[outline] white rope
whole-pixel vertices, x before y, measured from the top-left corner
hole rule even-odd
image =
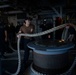
[[[18,55],[18,64],[17,71],[14,73],[13,74],[7,71],[4,71],[10,75],[18,75],[19,71],[20,73],[21,61],[20,50],[19,43],[20,45],[20,40],[21,38],[19,36],[17,43]]]
[[[61,38],[62,40],[63,38],[65,42],[66,41],[68,36],[68,28],[64,28]]]
[[[18,75],[20,71],[21,65],[21,61],[20,50],[19,46],[21,37],[22,36],[35,37],[47,34],[57,30],[62,28],[66,26],[68,24],[64,24],[60,25],[51,29],[47,30],[43,32],[32,34],[21,34],[17,35],[19,36],[17,41],[17,45],[18,55],[18,64],[17,71],[14,73],[13,74],[8,72],[10,75]],[[75,28],[76,30],[76,27]]]
[[[34,37],[41,36],[52,32],[60,29],[65,27],[66,25],[67,27],[67,24],[63,24],[61,25],[60,25],[56,27],[50,29],[39,33],[31,34],[19,34],[19,36],[23,36]],[[76,31],[76,26],[75,25],[73,26]]]
[[[71,75],[69,74],[73,71],[72,70],[76,64],[76,58],[75,56],[74,61],[72,65],[68,71],[62,74],[59,75]]]

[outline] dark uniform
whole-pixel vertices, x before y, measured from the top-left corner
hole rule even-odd
[[[68,33],[69,31],[69,35],[73,35],[72,42],[75,42],[76,41],[75,36],[76,38],[76,33],[75,35],[76,32],[74,28],[72,27],[70,27]],[[70,37],[70,39],[71,39],[71,38]]]
[[[53,24],[51,23],[46,23],[48,24],[43,24],[39,27],[42,28],[42,31],[45,31],[50,29],[53,28]],[[42,39],[46,39],[45,40],[49,39],[53,39],[53,33],[48,33],[50,34],[42,35]],[[47,37],[50,36],[52,38]]]
[[[4,23],[0,22],[0,48],[1,56],[4,56],[5,48],[4,50],[5,46],[5,28]]]

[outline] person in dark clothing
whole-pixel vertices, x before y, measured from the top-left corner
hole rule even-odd
[[[12,22],[8,27],[8,38],[11,43],[15,41],[15,36],[16,38],[15,34],[16,36],[15,32],[15,28]]]
[[[39,27],[43,29],[41,30],[44,31],[46,30],[46,24],[43,24]],[[42,35],[42,39],[46,39],[46,35]]]
[[[45,31],[52,28],[53,26],[53,24],[51,22],[47,23],[46,24],[46,20],[44,20],[43,24],[40,25],[40,28],[42,28],[42,31]],[[52,33],[48,33],[50,34],[42,35],[42,39],[46,40],[51,38],[52,40],[53,38],[52,39],[53,35]]]
[[[15,40],[16,36],[15,35],[15,28],[12,23],[7,25],[6,24],[7,35],[8,33],[7,38],[7,42],[4,42],[7,44],[5,46],[7,54],[8,53],[12,53],[14,51],[10,48],[11,44],[13,47]]]
[[[0,47],[1,57],[6,57],[4,56],[5,48],[5,41],[7,41],[7,31],[5,27],[3,22],[1,20],[0,22]]]
[[[75,41],[75,30],[73,26],[72,25],[74,24],[68,24],[67,26],[69,35],[67,41],[68,39],[71,43],[71,41]]]
[[[31,24],[31,19],[30,18],[26,18],[23,24],[23,26],[21,26],[19,31],[18,34],[22,33],[26,34],[30,34],[34,32],[34,28],[35,28],[33,24]],[[24,37],[23,38],[24,50],[24,61],[23,59],[24,65],[27,63],[29,56],[29,47],[28,49],[27,45],[31,40],[32,38],[26,36]],[[17,37],[19,37],[18,35]]]

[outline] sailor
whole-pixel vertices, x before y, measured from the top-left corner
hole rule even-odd
[[[31,22],[32,19],[28,17],[24,20],[24,22],[22,26],[21,26],[19,31],[18,34],[22,33],[27,34],[32,34],[34,32],[34,28],[35,28],[33,24]],[[27,45],[32,39],[32,38],[25,36],[24,38],[23,36],[24,49],[24,63],[25,65],[28,60],[29,56],[29,47],[28,49]],[[18,35],[18,37],[19,37],[19,36]]]
[[[5,43],[7,40],[7,30],[5,29],[5,25],[3,21],[2,20],[1,18],[0,20],[0,46],[1,58],[5,58],[4,54],[5,50]]]

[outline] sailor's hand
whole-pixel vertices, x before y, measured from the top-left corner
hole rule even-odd
[[[18,39],[20,36],[19,34],[21,33],[21,29],[17,34],[18,35],[16,35]]]
[[[73,26],[75,24],[69,23],[68,22],[67,26]]]
[[[21,37],[18,33],[17,35],[17,38]]]
[[[33,28],[31,28],[31,32],[33,32]]]

